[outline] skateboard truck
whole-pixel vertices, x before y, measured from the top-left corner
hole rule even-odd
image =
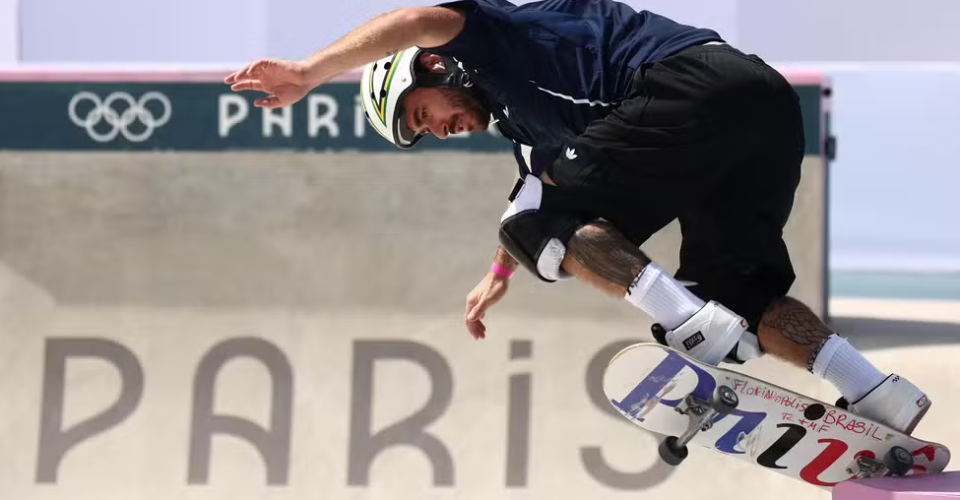
[[[901,476],[905,475],[912,470],[914,463],[913,457],[908,450],[899,446],[893,446],[884,456],[882,461],[864,456],[858,456],[852,464],[845,469],[847,473],[853,475],[857,479],[871,478],[889,476]]]
[[[734,390],[726,386],[718,386],[708,401],[688,394],[674,410],[689,417],[688,429],[679,437],[673,436],[666,437],[661,443],[658,449],[661,459],[669,465],[678,466],[688,455],[687,444],[700,432],[705,432],[712,428],[714,418],[718,415],[727,415],[733,412],[739,404],[739,400]]]

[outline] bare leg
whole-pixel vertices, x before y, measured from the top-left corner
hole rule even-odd
[[[917,402],[926,396],[902,377],[895,391],[896,400],[878,399],[867,401],[866,396],[888,379],[887,375],[876,368],[843,338],[838,336],[803,303],[791,297],[782,297],[772,302],[762,316],[757,334],[761,348],[764,352],[802,369],[806,369],[834,385],[848,402],[861,405],[859,409],[863,414],[909,433],[928,409],[929,404],[912,413],[901,411],[907,402]],[[569,273],[612,296],[623,298],[634,286],[634,280],[640,282],[651,268],[652,261],[609,223],[598,221],[583,227],[568,241],[566,254],[561,266]],[[675,285],[676,295],[688,294],[690,299],[679,299],[680,308],[671,317],[678,321],[679,317],[690,318],[702,305],[702,301],[691,294],[681,285],[667,280],[668,287]],[[663,324],[658,317],[666,313],[663,309],[652,310],[647,303],[635,305]]]
[[[650,260],[636,245],[631,242],[610,223],[603,221],[595,221],[577,231],[567,244],[567,253],[562,264],[565,270],[590,285],[631,304],[668,330],[677,328],[703,309],[707,303],[674,279],[672,275]]]
[[[609,222],[601,220],[597,220],[580,228],[567,244],[567,252],[560,266],[568,273],[600,290],[617,297],[623,297],[633,281],[644,267],[652,261],[644,253]],[[540,177],[545,184],[556,185],[545,171]]]
[[[825,339],[834,333],[812,310],[801,302],[790,297],[783,297],[770,305],[762,316],[758,334],[761,347],[765,352],[802,368],[807,368],[817,349]]]
[[[597,221],[581,228],[567,244],[567,253],[561,265],[567,272],[600,290],[619,298],[625,295],[632,282],[640,272],[651,260],[627,239],[609,222]],[[770,305],[763,315],[757,334],[763,351],[801,368],[806,368],[822,341],[834,333],[808,307],[798,300],[784,296]]]
[[[909,434],[930,408],[930,400],[922,391],[901,375],[894,378],[876,367],[844,339],[837,335],[806,306],[798,300],[784,296],[770,305],[762,317],[759,329],[759,341],[763,350],[798,367],[806,369],[834,385],[848,403],[852,403],[855,412]],[[873,397],[868,396],[885,384],[886,388]],[[898,383],[886,384],[891,379]]]
[[[625,295],[632,282],[644,267],[651,262],[649,258],[626,238],[611,224],[605,221],[597,221],[580,228],[567,244],[567,252],[561,266],[570,274],[607,293],[620,298]]]

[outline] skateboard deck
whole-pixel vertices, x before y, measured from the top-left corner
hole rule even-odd
[[[668,436],[660,445],[661,459],[677,466],[687,455],[707,448],[819,487],[830,489],[839,482],[860,478],[943,472],[950,458],[950,452],[944,445],[915,438],[839,408],[735,371],[701,363],[675,350],[656,343],[642,343],[627,347],[612,358],[604,373],[603,386],[607,399],[626,418],[642,428]]]

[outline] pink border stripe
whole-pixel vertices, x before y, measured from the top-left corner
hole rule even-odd
[[[197,70],[161,69],[133,70],[98,69],[67,70],[55,69],[37,69],[29,68],[0,68],[0,82],[120,82],[143,83],[219,83],[235,69],[216,70],[212,69]],[[784,71],[784,75],[792,84],[809,85],[817,85],[826,83],[826,78],[822,73],[813,71]],[[358,82],[361,75],[361,70],[356,69],[340,75],[331,81],[335,82]]]
[[[0,68],[0,82],[121,82],[144,83],[219,83],[235,69],[214,70],[210,69],[202,70],[155,69],[139,70],[91,69],[70,70],[22,68]],[[361,74],[361,70],[353,70],[333,78],[333,82],[346,82],[359,81]]]
[[[823,73],[814,71],[782,71],[781,73],[790,83],[800,85],[819,85],[828,83],[828,78]]]
[[[1,70],[0,75],[0,81],[7,82],[35,82],[39,83],[54,82],[124,82],[177,83],[201,83],[220,82],[229,72],[198,71],[194,72],[172,71],[142,71],[134,72],[112,71],[65,71],[43,70],[17,71]]]

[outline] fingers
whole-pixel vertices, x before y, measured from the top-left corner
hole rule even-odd
[[[480,299],[468,312],[466,316],[466,323],[468,329],[475,339],[481,339],[485,338],[486,328],[482,321],[485,315],[486,304],[484,300]]]
[[[254,107],[271,108],[283,107],[280,99],[274,96],[269,97],[261,98],[254,100]]]
[[[464,312],[464,318],[466,319],[469,314],[472,310],[478,301],[480,299],[471,293],[471,295],[468,295]]]
[[[236,83],[231,86],[231,90],[236,91],[249,90],[264,91],[262,84],[259,80],[255,80],[251,81],[245,81]]]
[[[482,321],[478,320],[474,321],[466,321],[465,323],[468,330],[471,335],[477,340],[484,339],[485,337],[486,328]]]
[[[483,319],[485,312],[486,306],[486,302],[481,299],[468,311],[467,318],[468,321],[478,321]]]
[[[258,60],[235,72],[229,75],[224,79],[224,83],[230,84],[252,79],[258,79],[263,70],[269,63],[269,61],[263,60]]]
[[[249,65],[243,70],[239,74],[237,79],[241,81],[251,79],[258,79],[262,73],[263,69],[268,65],[268,61],[263,60],[259,60]]]
[[[485,334],[486,328],[482,321],[483,317],[482,298],[472,295],[467,298],[464,314],[465,325],[469,333],[477,340],[485,338]]]
[[[257,63],[253,63],[246,66],[241,69],[230,74],[224,78],[224,83],[229,84],[237,82],[241,80],[241,75],[245,73],[249,69],[250,69],[252,65]]]

